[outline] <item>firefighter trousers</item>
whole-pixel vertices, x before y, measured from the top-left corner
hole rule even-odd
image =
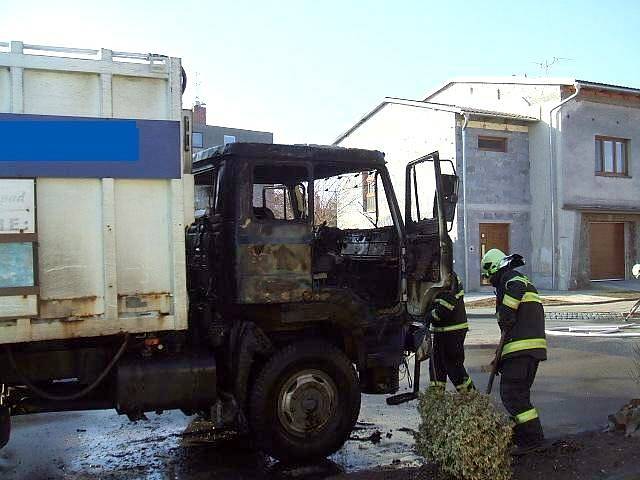
[[[518,356],[511,358],[507,358],[501,361],[500,368],[501,375],[500,390],[501,398],[506,409],[513,418],[516,424],[514,428],[514,441],[516,445],[525,447],[539,443],[544,439],[543,431],[537,411],[530,402],[530,391],[536,375],[539,361],[531,356]]]
[[[448,377],[459,392],[463,391],[467,391],[475,388],[464,366],[465,355],[464,348],[464,343],[467,330],[458,330],[460,331],[442,332],[437,332],[433,334],[433,348],[429,366],[431,385],[444,389]]]

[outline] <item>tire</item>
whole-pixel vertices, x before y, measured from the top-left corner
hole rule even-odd
[[[266,364],[259,374],[251,389],[249,408],[249,422],[258,448],[281,461],[296,462],[313,460],[328,456],[338,450],[348,438],[357,420],[360,409],[360,393],[359,382],[353,365],[342,351],[323,341],[303,341],[285,347],[274,355]]]
[[[10,437],[11,425],[10,410],[6,407],[0,407],[0,449],[4,447],[8,442]]]

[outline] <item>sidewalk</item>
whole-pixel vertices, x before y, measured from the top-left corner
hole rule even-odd
[[[634,281],[624,281],[620,282],[593,282],[594,288],[589,290],[561,291],[553,291],[545,290],[539,292],[544,304],[545,312],[549,317],[556,318],[594,319],[603,318],[622,319],[640,297],[640,282]],[[465,303],[469,317],[484,318],[493,317],[495,313],[495,297],[492,291],[481,291],[465,293]]]

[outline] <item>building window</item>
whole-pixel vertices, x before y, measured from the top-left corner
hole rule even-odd
[[[376,212],[375,199],[375,186],[376,176],[371,172],[363,172],[362,175],[363,203],[363,212]]]
[[[224,135],[224,140],[223,138],[224,145],[225,145],[236,142],[236,136],[232,135]]]
[[[483,136],[478,136],[478,148],[479,150],[499,152],[503,152],[503,153],[507,151],[507,138],[503,137]]]
[[[628,145],[629,141],[626,139],[596,136],[595,139],[595,171],[597,175],[612,176],[628,176]]]
[[[192,146],[195,148],[203,148],[203,134],[198,132],[193,132],[192,135]]]

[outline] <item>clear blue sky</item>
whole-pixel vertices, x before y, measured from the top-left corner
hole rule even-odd
[[[418,98],[451,77],[475,75],[491,76],[521,74],[535,76],[543,74],[535,62],[561,57],[573,59],[553,66],[549,76],[564,76],[640,87],[638,52],[640,44],[640,1],[437,1],[231,1],[159,0],[146,2],[113,0],[99,2],[58,0],[54,1],[4,0],[0,16],[0,41],[17,40],[32,43],[162,53],[181,57],[191,83],[183,101],[188,107],[196,93],[207,102],[209,123],[274,131],[276,142],[328,143],[386,96]],[[194,91],[196,72],[200,86]]]

